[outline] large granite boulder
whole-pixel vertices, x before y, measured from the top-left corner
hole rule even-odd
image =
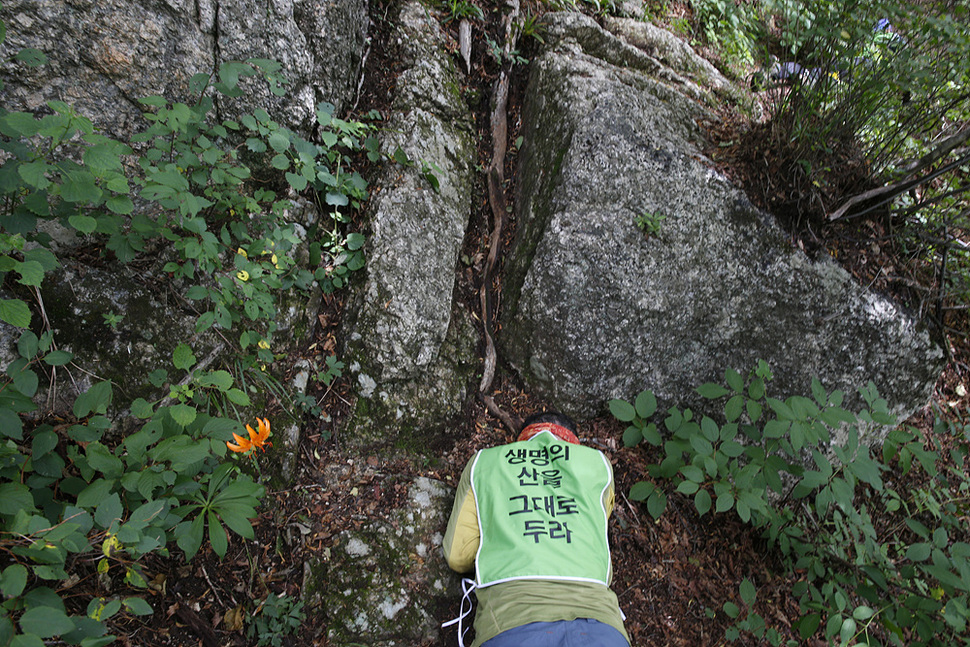
[[[471,118],[461,92],[459,70],[444,48],[445,36],[422,4],[413,1],[402,4],[397,32],[391,39],[400,47],[396,59],[402,63],[392,114],[382,136],[381,148],[390,156],[400,147],[412,163],[407,167],[389,160],[374,181],[376,189],[368,205],[369,233],[365,279],[361,281],[347,307],[348,364],[355,378],[358,398],[343,441],[357,445],[389,444],[401,441],[421,448],[462,408],[477,362],[474,355],[475,331],[466,311],[453,301],[457,261],[471,210],[473,170],[476,149]],[[437,190],[423,169],[432,169],[439,186]]]
[[[774,368],[774,395],[807,394],[814,375],[830,390],[837,388],[851,394],[872,379],[895,413],[905,416],[926,403],[941,366],[942,353],[921,327],[890,301],[862,287],[830,260],[813,261],[791,245],[773,218],[753,207],[743,194],[702,160],[697,119],[709,116],[689,70],[670,72],[654,58],[630,54],[633,47],[579,14],[548,15],[549,47],[534,61],[523,112],[524,144],[518,171],[517,240],[509,260],[505,284],[502,341],[506,356],[526,380],[568,412],[585,417],[602,412],[610,397],[629,398],[650,387],[663,403],[705,407],[692,390],[703,382],[721,380],[726,368],[746,371],[762,358]],[[661,226],[650,236],[634,223],[641,216]]]
[[[118,0],[11,0],[0,5],[0,17],[7,25],[7,41],[2,47],[5,59],[25,46],[46,52],[48,63],[34,68],[22,63],[6,65],[0,72],[5,87],[0,96],[6,109],[47,110],[45,102],[53,99],[68,102],[115,136],[125,136],[142,127],[140,97],[160,95],[173,100],[192,101],[187,82],[197,72],[211,73],[224,61],[258,58],[278,60],[289,82],[286,97],[274,97],[264,84],[250,84],[245,95],[231,105],[236,110],[264,108],[288,126],[308,133],[319,101],[334,103],[339,110],[352,104],[366,42],[368,22],[365,0],[345,0],[335,3],[322,0],[228,0],[140,0],[133,2]]]

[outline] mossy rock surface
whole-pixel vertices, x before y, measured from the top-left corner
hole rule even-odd
[[[441,552],[441,542],[453,500],[453,490],[438,481],[419,477],[408,483],[409,492],[406,506],[360,528],[341,533],[329,559],[310,565],[309,593],[321,601],[320,611],[325,615],[329,644],[336,646],[366,644],[375,647],[413,646],[434,641],[439,634],[438,608],[452,599],[460,589],[458,576],[448,569]]]

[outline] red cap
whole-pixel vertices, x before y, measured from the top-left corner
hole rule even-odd
[[[580,441],[574,433],[565,427],[553,423],[545,422],[541,422],[532,424],[524,428],[517,439],[517,441],[527,441],[543,431],[548,431],[553,434],[556,438],[566,442],[579,445]]]

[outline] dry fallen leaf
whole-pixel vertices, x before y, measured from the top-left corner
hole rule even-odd
[[[243,630],[245,617],[242,604],[241,604],[227,611],[223,620],[223,625],[226,630],[231,631],[239,631]]]

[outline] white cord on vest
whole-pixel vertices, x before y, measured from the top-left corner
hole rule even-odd
[[[442,628],[448,627],[454,624],[458,623],[458,642],[460,647],[464,647],[463,639],[468,630],[467,627],[463,629],[463,621],[471,612],[472,608],[471,593],[475,590],[476,586],[475,581],[469,578],[462,578],[463,597],[460,609],[460,615],[456,618],[442,624]]]

